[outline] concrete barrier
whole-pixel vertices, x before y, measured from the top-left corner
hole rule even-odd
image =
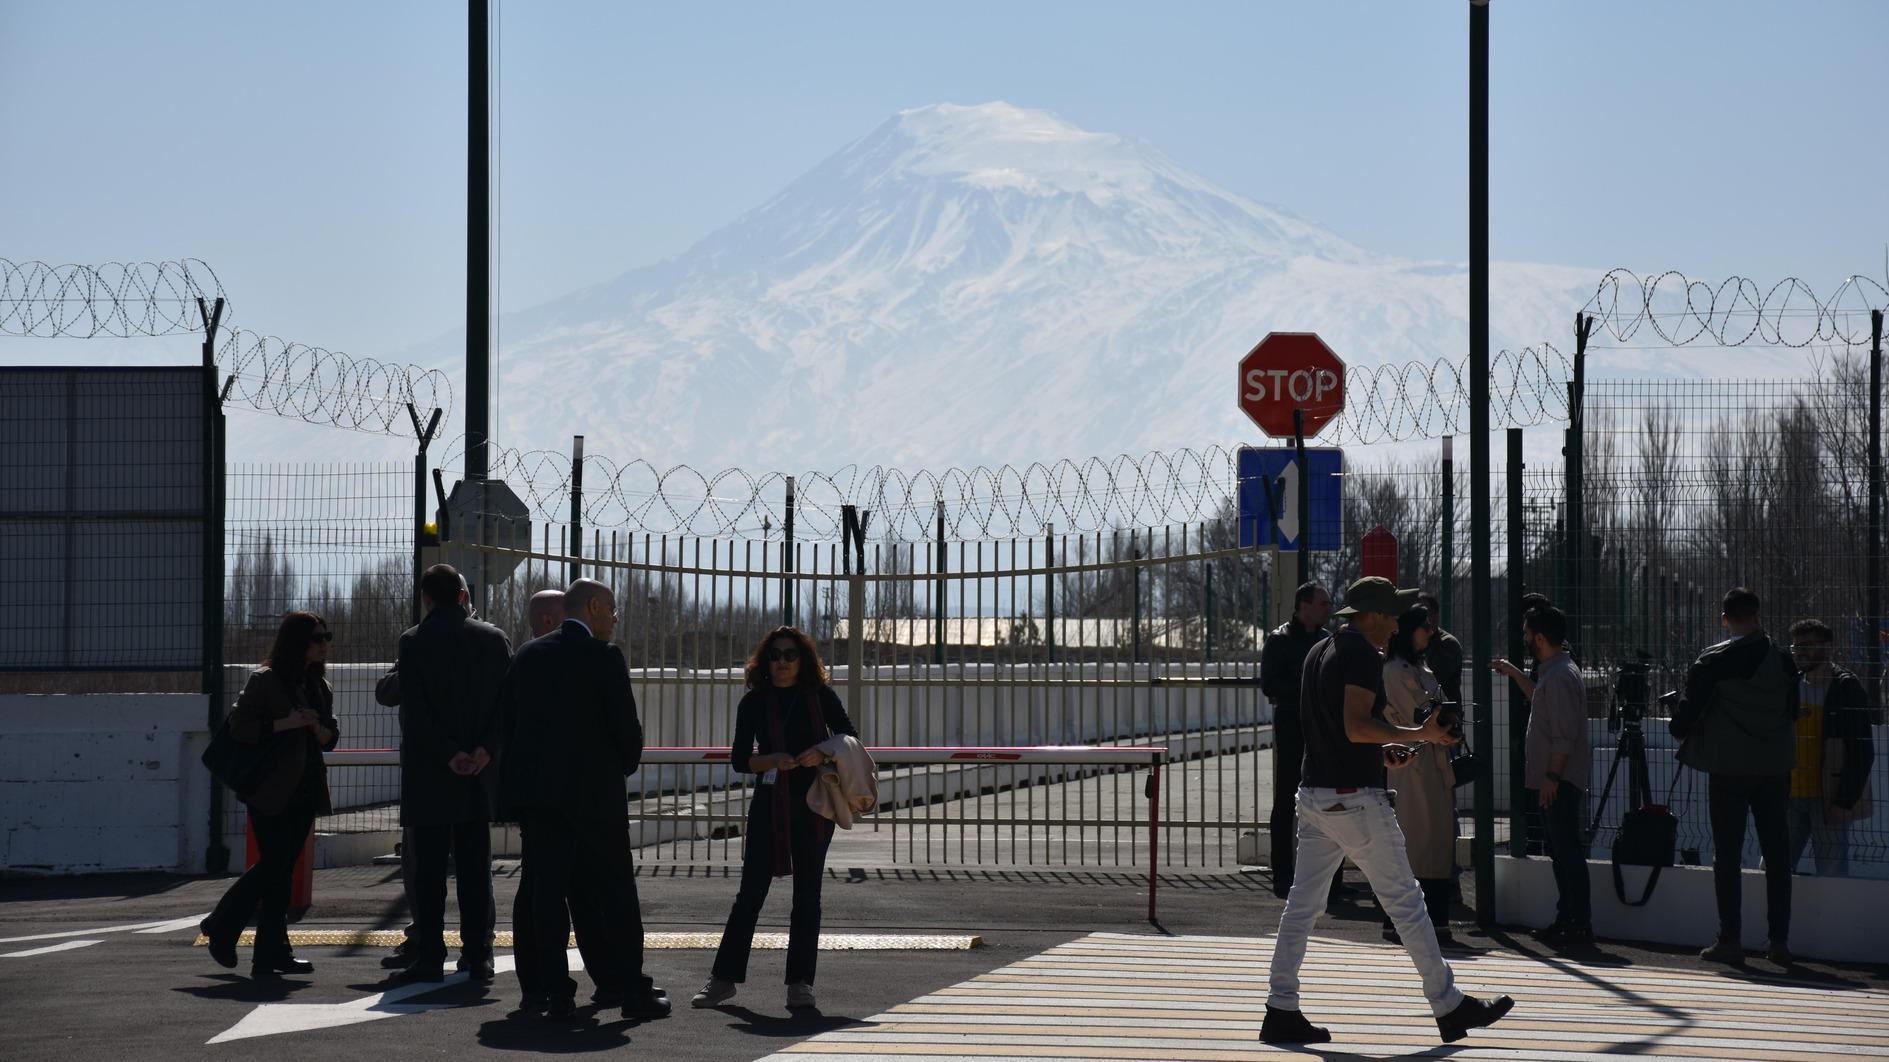
[[[207,700],[200,694],[56,694],[0,696],[0,869],[32,873],[82,873],[145,870],[202,870],[209,837],[209,783],[199,760],[207,741]]]
[[[1801,957],[1838,961],[1879,963],[1889,951],[1889,881],[1850,878],[1822,878],[1800,875],[1793,879],[1790,948]],[[1712,942],[1717,930],[1717,906],[1709,867],[1666,867],[1648,904],[1630,908],[1615,897],[1610,863],[1589,861],[1588,868],[1592,888],[1594,929],[1603,938],[1703,947]],[[1497,918],[1501,923],[1543,927],[1553,920],[1557,893],[1550,862],[1544,858],[1519,859],[1503,856],[1496,860]],[[1746,870],[1741,873],[1742,940],[1753,949],[1767,941],[1765,881],[1760,871]],[[1629,894],[1637,896],[1649,871],[1639,868],[1624,869]]]

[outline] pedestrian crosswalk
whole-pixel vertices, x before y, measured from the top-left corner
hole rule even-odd
[[[1613,1062],[1623,1057],[1803,1062],[1889,1056],[1889,992],[1837,989],[1776,978],[1529,958],[1508,953],[1451,957],[1460,987],[1476,995],[1510,994],[1518,1004],[1501,1024],[1444,1049],[1406,953],[1392,946],[1314,939],[1303,970],[1303,1002],[1308,1018],[1332,1030],[1335,1042],[1317,1047],[1319,1054],[1380,1058],[1434,1052],[1454,1058]],[[1277,1057],[1284,1052],[1259,1043],[1272,939],[1097,933],[902,1004],[861,1023],[811,1038],[771,1057],[792,1062],[856,1062],[863,1058],[938,1059],[1040,1059],[1239,1060]]]

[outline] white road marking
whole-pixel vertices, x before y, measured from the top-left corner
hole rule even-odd
[[[207,913],[194,918],[90,928],[68,931],[0,938],[0,944],[90,936],[98,934],[125,932],[171,932],[189,925],[193,927],[207,917]]]
[[[433,1010],[459,1007],[459,1003],[407,1003],[402,1001],[468,982],[468,976],[460,971],[441,982],[403,985],[375,995],[339,1004],[262,1004],[229,1029],[207,1041],[211,1044],[288,1033],[333,1028]],[[495,971],[502,974],[515,971],[516,956],[507,955],[494,958]],[[571,970],[582,969],[581,955],[573,948],[567,953]]]
[[[186,930],[197,930],[201,923],[210,916],[208,912],[200,915],[177,919],[146,928],[134,930],[137,934],[161,934]]]
[[[102,943],[102,941],[94,939],[74,940],[50,946],[0,954],[0,958],[25,958],[79,949]]]

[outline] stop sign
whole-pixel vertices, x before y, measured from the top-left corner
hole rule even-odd
[[[1239,367],[1239,406],[1269,437],[1293,437],[1293,413],[1296,408],[1304,411],[1304,435],[1311,438],[1344,409],[1344,364],[1315,333],[1274,332],[1270,333],[1241,360]]]

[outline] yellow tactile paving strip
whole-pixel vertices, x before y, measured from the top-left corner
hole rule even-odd
[[[936,951],[967,950],[983,946],[980,935],[864,934],[822,934],[819,946],[821,951]],[[291,930],[288,934],[292,946],[337,946],[394,947],[404,940],[403,932],[396,930]],[[720,932],[650,932],[645,935],[645,950],[713,950],[720,945]],[[785,933],[756,933],[753,947],[763,950],[786,950],[788,939]],[[497,932],[495,946],[501,949],[514,947],[512,931]],[[461,938],[455,930],[443,934],[447,948],[460,948]],[[255,938],[254,930],[246,930],[240,937],[239,946],[253,947]],[[200,933],[194,944],[206,947],[209,939]],[[569,945],[576,946],[574,934]]]
[[[1241,1062],[1285,1055],[1259,1042],[1272,944],[1270,939],[1093,934],[898,1006],[853,1026],[819,1035],[771,1057],[794,1062],[865,1059],[1119,1059]],[[1782,978],[1535,960],[1506,953],[1451,958],[1461,987],[1477,995],[1511,994],[1516,1010],[1498,1025],[1442,1050],[1451,1059],[1499,1058],[1549,1062],[1605,1062],[1626,1057],[1794,1062],[1889,1057],[1889,992],[1829,988]],[[1335,1041],[1311,1050],[1360,1057],[1401,1057],[1442,1047],[1412,964],[1399,947],[1315,939],[1302,972],[1307,1016],[1332,1030]]]

